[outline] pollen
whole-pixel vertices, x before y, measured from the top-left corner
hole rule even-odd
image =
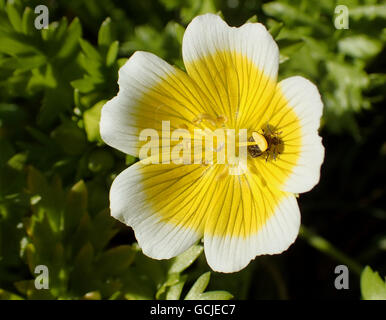
[[[199,114],[193,121],[194,124],[203,129],[207,129],[214,130],[217,126],[217,120],[214,116],[207,114]]]
[[[253,132],[251,137],[249,137],[248,142],[252,143],[253,144],[249,145],[247,149],[252,158],[255,158],[263,154],[263,152],[267,150],[268,146],[268,144],[266,138],[262,135],[256,132]]]
[[[268,146],[268,144],[266,138],[262,135],[257,132],[253,132],[252,135],[253,139],[256,143],[256,144],[261,151],[262,152],[266,151]]]

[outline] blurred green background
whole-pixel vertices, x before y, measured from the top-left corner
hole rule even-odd
[[[369,268],[363,269],[367,264],[382,275],[386,274],[385,191],[386,142],[385,137],[386,50],[386,4],[382,1],[331,1],[280,0],[270,2],[255,0],[92,0],[10,1],[0,0],[0,299],[230,299],[335,299],[386,298],[386,288],[382,278]],[[112,181],[117,174],[137,160],[104,145],[99,136],[98,122],[102,105],[117,93],[117,70],[136,49],[149,51],[182,68],[181,41],[185,27],[195,16],[206,12],[221,13],[229,25],[239,26],[248,20],[263,22],[278,42],[281,55],[280,78],[296,75],[305,76],[319,87],[325,106],[321,129],[326,155],[319,185],[299,198],[303,225],[300,236],[288,251],[280,255],[259,257],[240,273],[226,275],[209,272],[200,244],[179,257],[168,261],[156,261],[143,256],[135,243],[133,232],[108,215],[108,193]],[[340,264],[348,265],[350,272],[350,289],[335,290],[335,267]],[[34,287],[36,265],[48,265],[50,290],[38,290]],[[49,29],[34,29],[34,8],[41,4],[49,8]],[[334,25],[336,5],[346,5],[349,10],[349,28],[337,30]]]

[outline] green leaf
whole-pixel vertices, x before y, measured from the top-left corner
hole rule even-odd
[[[126,63],[128,59],[126,58],[121,58],[117,60],[118,68],[120,68]]]
[[[44,65],[39,68],[35,68],[31,70],[32,74],[32,76],[29,81],[28,84],[28,88],[32,90],[35,88],[40,88],[44,87],[49,88],[55,88],[57,85],[57,80],[52,65],[48,63],[47,65]],[[49,100],[49,97],[47,97],[51,94],[47,91],[45,94],[45,99]],[[52,98],[59,98],[56,96]]]
[[[62,17],[62,19],[58,22],[53,22],[54,27],[50,32],[50,39],[48,39],[49,44],[55,45],[55,47],[58,43],[60,47],[61,46],[66,36],[67,29],[68,25],[68,22],[67,17]]]
[[[9,167],[17,171],[19,171],[23,170],[26,163],[27,157],[28,156],[24,153],[20,153],[16,154],[9,159],[7,163]]]
[[[81,38],[82,34],[82,28],[80,22],[78,18],[74,18],[73,20],[66,31],[66,35],[65,39],[61,45],[60,49],[55,57],[60,58],[66,58],[73,54],[74,52],[77,48],[79,44],[79,39]]]
[[[37,300],[49,300],[54,298],[48,290],[38,290],[36,289],[34,284],[34,280],[22,280],[24,281],[19,281],[14,284],[18,291],[22,293],[27,296],[28,299]]]
[[[106,251],[100,256],[98,263],[98,267],[102,273],[109,275],[118,275],[124,272],[133,262],[136,254],[136,250],[132,246],[128,245],[120,245]]]
[[[156,299],[158,300],[162,299],[163,295],[167,290],[170,287],[174,286],[179,283],[179,278],[180,278],[179,274],[176,273],[168,274],[168,275],[166,280],[157,291],[156,294]]]
[[[89,76],[85,76],[84,78],[71,81],[71,86],[76,89],[80,92],[83,93],[87,93],[91,92],[95,90],[95,85],[94,78],[93,78]]]
[[[202,293],[199,297],[199,300],[229,300],[233,298],[233,295],[226,291],[208,291],[210,292],[206,292]]]
[[[257,15],[253,15],[253,16],[249,18],[246,22],[247,23],[256,23],[258,22],[258,18]]]
[[[182,45],[182,41],[184,33],[185,33],[185,29],[183,26],[176,22],[172,21],[173,22],[169,22],[168,27],[170,24],[170,29],[174,35],[174,36],[180,45]]]
[[[107,172],[111,170],[114,166],[114,158],[110,151],[101,149],[95,149],[97,150],[93,150],[89,157],[88,166],[89,170],[96,173],[101,172]]]
[[[13,2],[12,1],[8,1],[7,4],[6,9],[8,16],[9,19],[14,29],[18,32],[22,32],[22,20],[20,15],[18,11],[13,4]]]
[[[181,3],[180,0],[160,0],[161,3],[169,10],[174,10],[179,7]]]
[[[101,112],[102,108],[107,101],[106,100],[102,100],[89,109],[85,111],[83,116],[85,128],[88,140],[91,142],[102,141],[100,136],[99,121],[100,123]]]
[[[26,131],[40,143],[46,147],[50,148],[54,148],[55,146],[52,140],[47,135],[35,128],[28,126],[26,127]]]
[[[97,61],[101,61],[102,59],[100,54],[88,41],[81,39],[79,39],[79,42],[83,51],[86,55],[88,59],[94,60]]]
[[[0,59],[0,67],[4,68],[5,69],[11,69],[13,70],[18,69],[23,71],[32,69],[37,68],[43,65],[47,62],[46,57],[41,55],[36,55],[28,56],[30,55],[26,56],[18,56],[2,59]]]
[[[222,11],[220,10],[216,12],[216,16],[217,14],[220,18],[221,16],[221,19],[225,20],[225,18]]]
[[[113,39],[111,23],[111,18],[109,17],[107,17],[103,22],[99,30],[98,35],[98,43],[99,47],[109,47],[111,43],[112,43],[114,39]]]
[[[33,167],[31,165],[28,169],[28,189],[31,193],[32,195],[37,194],[41,195],[47,187],[47,183],[46,180],[42,174],[37,170]]]
[[[184,1],[184,3],[180,12],[181,19],[182,19],[184,23],[187,23],[191,21],[195,16],[207,13],[214,13],[218,12],[215,5],[214,0],[187,0],[189,1]]]
[[[280,49],[280,54],[282,54],[284,56],[290,56],[296,52],[304,45],[304,41],[301,39],[281,39],[276,41]]]
[[[94,257],[95,257],[95,251],[91,243],[90,242],[86,242],[81,249],[75,259],[73,263],[74,264],[74,268],[79,269],[83,271],[89,271],[92,265]]]
[[[202,252],[204,248],[200,245],[195,245],[183,253],[176,257],[172,259],[171,265],[169,269],[169,273],[180,273],[189,267],[198,257]]]
[[[122,44],[122,49],[124,52],[131,53],[138,50],[149,51],[160,56],[164,56],[166,53],[166,49],[164,48],[164,44],[166,35],[163,33],[161,33],[150,25],[142,25],[135,28],[135,33],[131,36],[130,40]]]
[[[327,106],[332,106],[328,112],[333,112],[336,114],[342,114],[345,110],[358,111],[365,107],[361,92],[368,87],[370,81],[366,72],[358,67],[336,61],[331,60],[326,62],[326,65],[328,73],[326,79],[331,80],[332,84],[330,85],[333,89],[325,96],[328,98],[332,93],[334,94],[332,98],[336,100],[336,102],[331,104],[327,101]]]
[[[24,299],[20,296],[14,293],[1,289],[0,290],[0,300],[22,300]]]
[[[78,90],[76,87],[77,86],[73,86],[75,88],[73,96],[74,96],[74,100],[75,108],[77,108],[79,111],[83,109],[83,107],[81,103],[80,94],[79,88]],[[72,83],[70,84],[72,85]]]
[[[284,23],[282,22],[278,22],[271,19],[269,24],[270,26],[268,31],[269,31],[273,38],[277,38],[280,33],[280,32],[284,26]]]
[[[361,35],[356,35],[348,37],[341,39],[338,43],[338,47],[339,51],[355,58],[365,59],[369,59],[377,55],[381,52],[382,48],[382,42],[376,39],[371,38],[365,35],[359,34]]]
[[[82,218],[86,213],[88,201],[88,196],[87,189],[85,183],[81,180],[73,186],[69,191],[67,195],[66,202],[65,221],[65,225],[66,231],[71,232],[76,229],[79,223]]]
[[[89,77],[88,78],[94,83],[104,83],[104,81],[106,81],[104,72],[103,72],[102,68],[105,62],[104,60],[103,62],[101,56],[97,59],[90,58],[86,55],[82,53],[79,60],[80,64],[84,70],[88,73]],[[84,76],[85,79],[88,76]]]
[[[38,124],[45,127],[53,123],[55,119],[56,119],[62,115],[64,111],[70,109],[72,102],[71,93],[70,95],[68,90],[72,88],[66,83],[61,82],[60,79],[56,79],[63,85],[57,87],[53,89],[49,88],[44,92],[44,96],[43,101],[38,118]],[[82,139],[81,134],[78,134],[80,144]]]
[[[34,13],[31,8],[27,7],[26,7],[23,14],[22,19],[22,32],[25,34],[32,34],[32,33],[34,30],[34,20],[35,18]]]
[[[372,90],[372,88],[384,86],[386,83],[386,73],[373,73],[369,75],[370,81],[370,87]]]
[[[19,55],[35,53],[40,53],[39,49],[37,49],[36,44],[24,34],[8,33],[0,30],[0,42],[1,44],[0,49],[0,53],[3,53],[11,55]]]
[[[386,285],[385,280],[381,278],[378,272],[374,272],[369,266],[366,266],[362,272],[360,281],[362,297],[365,300],[386,300]]]
[[[119,43],[118,41],[114,41],[110,46],[107,53],[106,58],[106,65],[109,67],[113,65],[117,58],[119,49]]]
[[[166,300],[179,300],[181,296],[182,291],[185,283],[187,279],[187,277],[185,274],[184,276],[180,276],[179,282],[171,286],[170,287],[167,292],[166,296]]]
[[[267,3],[263,5],[263,10],[267,15],[275,17],[281,17],[281,20],[288,21],[295,21],[304,23],[308,24],[312,24],[317,23],[309,16],[303,11],[299,10],[295,7],[289,4],[276,1],[272,1]]]
[[[111,217],[108,209],[106,209],[101,211],[93,218],[92,223],[92,230],[90,230],[90,238],[92,241],[94,247],[99,250],[103,249],[107,244],[110,239],[118,232],[118,229],[114,228],[115,222]],[[96,195],[90,192],[90,198]],[[103,195],[106,196],[105,192]]]
[[[52,132],[52,137],[57,144],[61,147],[64,153],[71,155],[77,155],[81,154],[84,150],[86,146],[86,138],[84,132],[79,128],[72,122],[66,122],[61,125]]]
[[[289,60],[290,58],[286,55],[280,54],[279,57],[279,62],[280,64],[285,62]]]
[[[378,17],[386,19],[386,4],[380,4],[378,5],[367,5],[350,8],[350,18],[358,19],[365,18],[371,20],[372,20]]]
[[[129,166],[133,164],[137,161],[137,158],[131,155],[126,155],[125,158],[125,162],[126,166]]]
[[[202,274],[196,281],[185,297],[185,300],[196,300],[200,299],[201,294],[204,292],[209,282],[210,278],[210,272],[205,272],[207,273]]]

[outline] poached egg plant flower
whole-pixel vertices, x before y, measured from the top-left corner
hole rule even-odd
[[[103,106],[100,124],[101,137],[107,144],[128,154],[139,157],[144,141],[139,138],[142,130],[150,128],[162,133],[162,120],[170,121],[170,129],[184,128],[190,132],[197,128],[210,128],[247,129],[248,135],[246,168],[240,175],[230,174],[228,163],[189,164],[138,162],[122,172],[113,182],[110,193],[110,207],[112,216],[133,228],[140,247],[146,255],[156,259],[168,259],[180,254],[202,238],[207,262],[213,270],[221,272],[236,272],[247,266],[257,255],[282,253],[296,240],[300,225],[300,213],[295,194],[310,191],[318,182],[325,151],[318,133],[323,106],[318,90],[309,80],[296,76],[277,82],[279,59],[278,46],[263,25],[258,23],[247,23],[238,28],[230,27],[217,15],[207,14],[195,18],[188,26],[183,37],[182,50],[186,73],[148,52],[135,52],[119,72],[119,94]]]

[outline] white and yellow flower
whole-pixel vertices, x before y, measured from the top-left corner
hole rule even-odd
[[[138,162],[121,173],[113,182],[110,193],[111,215],[133,228],[139,244],[145,254],[156,259],[168,259],[180,254],[202,238],[207,260],[213,271],[234,272],[242,269],[258,255],[282,253],[297,239],[300,223],[300,214],[295,194],[309,191],[318,183],[324,151],[318,132],[323,106],[317,88],[309,81],[301,77],[293,77],[277,82],[279,59],[278,47],[269,33],[261,23],[247,23],[238,28],[229,27],[218,15],[206,14],[195,18],[187,28],[183,39],[182,50],[186,73],[150,53],[137,51],[119,71],[119,93],[103,107],[100,125],[102,138],[108,145],[137,157],[144,142],[139,140],[139,134],[144,129],[151,128],[161,132],[161,120],[169,120],[171,129],[186,128],[191,131],[205,121],[212,126],[236,129],[247,129],[252,142],[266,150],[262,153],[253,145],[248,147],[247,171],[240,175],[230,175],[227,170],[228,164],[146,164]]]

